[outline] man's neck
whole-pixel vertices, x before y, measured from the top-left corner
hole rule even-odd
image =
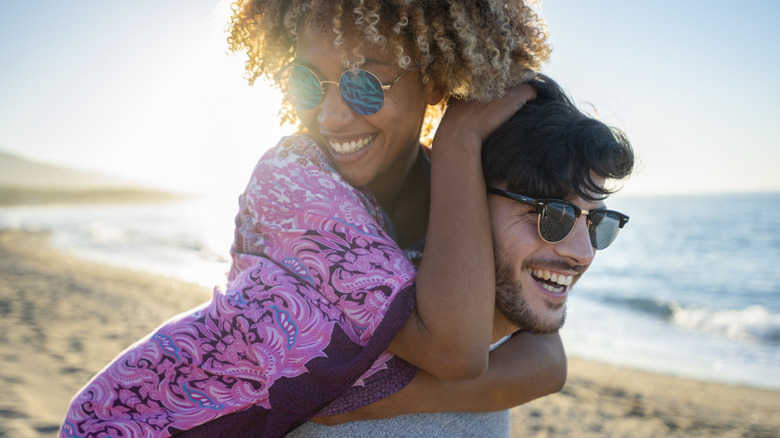
[[[493,329],[491,342],[493,343],[497,342],[503,338],[512,334],[523,327],[516,326],[511,323],[496,309],[494,313]]]

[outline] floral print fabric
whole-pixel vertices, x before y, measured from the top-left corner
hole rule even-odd
[[[320,412],[332,414],[350,410],[392,394],[414,377],[414,367],[384,351],[413,309],[415,268],[384,230],[379,208],[372,196],[349,185],[331,168],[327,157],[311,139],[299,136],[285,138],[261,159],[239,204],[232,264],[226,288],[216,289],[210,302],[170,320],[125,351],[96,376],[74,398],[60,432],[62,437],[221,436],[280,436]]]

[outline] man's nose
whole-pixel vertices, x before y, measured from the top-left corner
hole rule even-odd
[[[588,230],[588,222],[586,217],[582,215],[577,220],[571,233],[562,241],[555,244],[556,253],[571,260],[573,264],[584,265],[590,264],[595,255],[595,250],[592,246]]]
[[[317,119],[320,126],[329,130],[336,130],[342,126],[352,121],[355,115],[353,111],[345,104],[341,96],[337,85],[330,83],[325,86],[325,92],[319,108]]]

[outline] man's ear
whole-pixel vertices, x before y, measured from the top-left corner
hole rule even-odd
[[[440,103],[444,97],[445,93],[445,87],[437,84],[431,78],[424,86],[424,94],[427,105],[436,105]]]

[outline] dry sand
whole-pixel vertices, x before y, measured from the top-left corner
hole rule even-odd
[[[211,293],[208,289],[166,278],[89,263],[64,255],[49,248],[46,235],[0,231],[0,395],[0,437],[18,437],[55,436],[71,397],[101,368],[122,350],[171,316],[206,301]]]
[[[0,437],[54,437],[71,396],[96,372],[120,351],[169,317],[206,301],[211,293],[206,288],[166,278],[85,262],[52,250],[47,244],[47,235],[0,231]],[[571,359],[568,383],[561,393],[513,409],[513,436],[628,437],[780,437],[780,392],[693,381]]]

